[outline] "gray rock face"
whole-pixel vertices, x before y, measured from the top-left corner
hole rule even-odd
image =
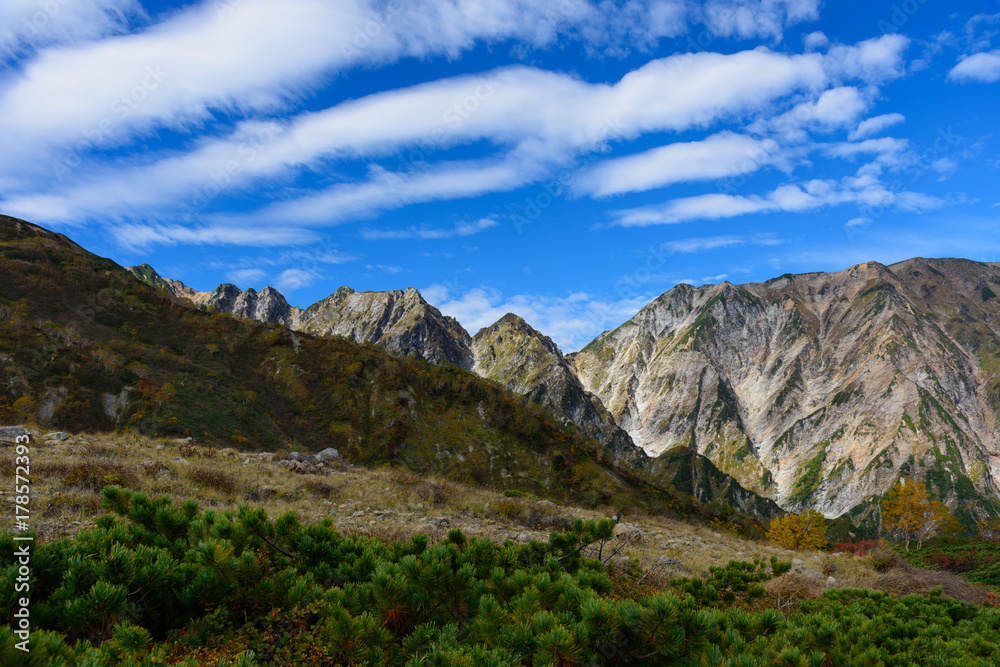
[[[137,279],[151,286],[159,288],[171,294],[176,297],[188,299],[200,305],[204,303],[213,293],[209,292],[199,292],[176,280],[163,278],[148,263],[127,268]]]
[[[253,288],[243,291],[231,284],[225,284],[219,286],[206,301],[208,305],[241,318],[264,322],[282,324],[286,326],[291,326],[294,316],[300,310],[292,308],[281,294],[271,287],[265,287],[259,294]]]
[[[951,504],[999,497],[1000,454],[995,443],[1000,432],[1000,272],[997,265],[960,260],[913,259],[888,267],[871,262],[837,273],[789,274],[760,284],[681,285],[659,297],[614,331],[606,332],[575,355],[564,356],[552,341],[512,314],[470,337],[460,325],[426,302],[415,289],[359,293],[346,287],[304,310],[292,307],[271,287],[258,293],[225,285],[210,293],[196,292],[175,281],[163,280],[147,267],[133,267],[136,275],[173,293],[251,319],[285,324],[295,330],[377,344],[391,351],[469,369],[541,404],[556,417],[602,442],[621,464],[649,465],[635,445],[652,457],[683,445],[706,457],[745,487],[796,511],[812,506],[833,518],[863,503],[873,503],[902,476],[924,479]]]
[[[691,286],[681,285],[661,296],[616,330],[601,335],[573,358],[584,387],[598,395],[631,438],[651,456],[683,444],[705,455],[744,486],[775,499],[788,510],[815,507],[832,518],[886,491],[902,475],[925,478],[954,505],[978,494],[996,499],[1000,473],[1000,455],[996,454],[997,408],[1000,404],[1000,301],[989,285],[1000,287],[1000,272],[995,265],[959,260],[917,260],[886,267],[871,261],[842,272],[782,276],[762,284]]]
[[[455,319],[442,315],[439,310],[425,301],[415,288],[382,292],[357,292],[347,287],[342,287],[333,294],[297,314],[292,321],[292,329],[318,335],[339,335],[358,342],[369,342],[383,347],[395,353],[420,357],[434,363],[447,362],[468,370],[473,364],[470,336]]]
[[[177,281],[162,279],[148,264],[129,268],[137,278],[172,294],[241,318],[284,325],[294,330],[317,335],[337,335],[362,343],[372,343],[398,354],[415,356],[434,363],[450,363],[468,370],[472,368],[473,360],[470,336],[455,319],[442,315],[438,309],[426,302],[415,288],[382,292],[356,292],[348,287],[341,287],[335,293],[303,310],[288,304],[284,296],[272,287],[266,287],[258,293],[252,288],[244,291],[231,284],[222,284],[211,292],[198,292]]]
[[[326,463],[336,462],[342,459],[342,458],[337,449],[331,448],[327,448],[315,454],[317,458]]]
[[[32,434],[29,430],[21,426],[13,426],[9,427],[0,427],[0,444],[7,445],[13,445],[18,442],[25,443],[29,442],[33,439]],[[26,437],[28,440],[22,440]]]

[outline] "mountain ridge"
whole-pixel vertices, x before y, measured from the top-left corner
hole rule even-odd
[[[762,535],[762,521],[782,513],[775,503],[757,496],[740,511],[722,503],[715,493],[741,496],[749,494],[698,456],[700,479],[693,488],[713,487],[708,496],[682,493],[666,478],[672,470],[654,471],[641,451],[630,452],[646,466],[621,467],[601,443],[558,422],[499,386],[452,365],[437,365],[336,336],[318,336],[203,309],[149,286],[111,260],[95,256],[63,237],[23,221],[0,217],[0,422],[28,422],[76,433],[133,429],[158,438],[192,437],[203,443],[249,450],[318,451],[333,446],[351,463],[371,465],[393,464],[456,481],[530,493],[558,500],[573,498],[592,506],[644,506],[677,518],[719,522],[749,534]]]
[[[787,274],[762,283],[678,286],[660,296],[615,331],[603,334],[573,357],[584,386],[598,395],[635,442],[651,454],[685,443],[706,455],[746,486],[773,497],[787,510],[815,506],[829,515],[840,515],[884,492],[902,476],[930,476],[932,489],[969,515],[995,511],[1000,467],[988,453],[996,435],[995,409],[985,410],[987,386],[978,380],[980,359],[954,342],[983,324],[995,339],[1000,315],[987,284],[1000,283],[996,267],[967,260],[912,260],[895,264],[896,270],[871,261],[834,273]],[[936,274],[956,277],[941,304],[919,295]],[[962,324],[944,314],[946,303],[959,303],[970,312],[978,306],[987,304]],[[990,275],[961,280],[956,276],[970,272]]]
[[[929,477],[931,489],[965,514],[966,523],[999,508],[1000,457],[995,453],[1000,396],[1000,311],[993,284],[1000,293],[999,265],[955,258],[913,258],[889,265],[867,261],[836,272],[787,273],[763,282],[740,284],[678,285],[657,297],[614,330],[603,332],[579,351],[565,356],[551,340],[511,313],[466,340],[439,326],[439,336],[459,341],[466,367],[533,401],[602,442],[636,444],[654,457],[679,446],[701,453],[745,487],[777,500],[786,509],[818,508],[829,516],[840,516],[877,498],[903,476]],[[326,331],[378,344],[382,336],[331,325]],[[327,299],[326,317],[336,322],[335,294],[354,291],[343,287]],[[421,352],[419,335],[416,343],[394,349]]]

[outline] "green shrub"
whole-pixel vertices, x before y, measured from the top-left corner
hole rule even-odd
[[[633,599],[618,597],[602,563],[582,556],[589,545],[613,538],[615,523],[576,520],[568,531],[552,534],[547,542],[496,544],[452,530],[444,542],[432,545],[424,534],[398,544],[336,533],[329,520],[305,526],[291,513],[270,520],[263,510],[242,506],[233,514],[202,511],[192,499],[179,506],[115,486],[103,490],[105,515],[75,538],[37,544],[33,560],[32,653],[17,651],[11,628],[0,628],[0,665],[29,665],[292,665],[358,664],[408,667],[425,664],[512,667],[519,665],[729,665],[747,667],[770,665],[993,665],[1000,661],[1000,611],[972,606],[940,595],[895,597],[871,591],[834,590],[803,604],[786,620],[775,608],[749,612],[729,604],[760,599],[762,582],[789,569],[789,563],[735,562],[712,569],[708,579],[674,579],[672,589]],[[0,568],[0,613],[13,612],[16,564]],[[14,535],[0,532],[0,549],[12,553]],[[640,577],[636,567],[624,576]]]

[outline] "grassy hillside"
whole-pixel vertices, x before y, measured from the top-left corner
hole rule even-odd
[[[506,391],[461,369],[390,355],[379,348],[336,338],[310,336],[199,309],[142,283],[112,261],[94,256],[63,236],[16,219],[0,217],[0,422],[38,422],[45,427],[76,431],[133,430],[149,436],[194,437],[198,442],[241,449],[315,451],[334,446],[351,462],[368,465],[397,462],[415,471],[494,488],[523,490],[555,499],[571,498],[583,504],[644,505],[681,517],[739,526],[744,532],[760,532],[760,523],[723,505],[707,505],[645,470],[613,466],[612,457],[597,442],[527,406]],[[763,515],[771,516],[778,508],[762,503]]]

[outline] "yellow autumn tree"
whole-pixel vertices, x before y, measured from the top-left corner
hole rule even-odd
[[[930,499],[924,483],[913,480],[909,482],[903,479],[886,494],[882,503],[882,526],[885,531],[903,541],[907,550],[911,541],[916,540],[920,549],[924,540],[944,532],[954,531],[958,528],[957,522],[948,506],[941,502]]]
[[[792,514],[772,520],[768,533],[768,539],[781,546],[791,549],[818,549],[826,543],[826,520],[821,513],[810,508],[801,514]]]

